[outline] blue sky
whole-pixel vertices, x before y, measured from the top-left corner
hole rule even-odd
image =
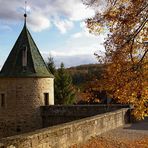
[[[88,18],[94,16],[95,13],[93,9],[87,7],[82,4],[81,0],[28,0],[27,5],[27,11],[28,15],[27,20],[27,25],[39,49],[45,60],[46,60],[49,55],[53,56],[57,67],[62,62],[64,62],[65,66],[68,67],[83,64],[98,63],[93,54],[99,50],[103,50],[105,48],[102,46],[104,35],[100,35],[99,37],[89,34],[88,30],[84,21]],[[24,11],[24,0],[0,0],[0,68],[6,59],[23,27],[24,21],[23,15]]]

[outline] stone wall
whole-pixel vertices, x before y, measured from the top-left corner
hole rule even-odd
[[[114,104],[110,105],[99,104],[95,105],[62,105],[46,106],[42,106],[41,109],[41,114],[43,123],[43,127],[47,127],[63,123],[80,119],[87,117],[88,117],[102,113],[108,112],[123,108],[129,108],[129,105]]]
[[[38,130],[34,132],[20,135],[6,138],[0,140],[1,146],[1,148],[5,147],[6,148],[67,148],[72,145],[78,143],[83,143],[87,140],[91,138],[91,136],[95,136],[105,132],[107,131],[118,127],[124,125],[127,120],[128,114],[128,110],[127,108],[123,108],[115,111],[89,117],[75,121],[70,122],[55,126]]]
[[[51,104],[55,103],[52,101],[54,100],[53,95],[53,79],[49,78],[0,78],[0,94],[5,94],[5,106],[3,107],[0,106],[0,138],[30,131],[41,128],[42,126],[42,120],[40,114],[40,106],[44,105],[44,93],[49,93],[49,103]]]

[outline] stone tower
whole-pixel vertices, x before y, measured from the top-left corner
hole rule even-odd
[[[25,21],[24,26],[17,40],[1,70],[0,75],[0,137],[4,137],[17,134],[26,132],[41,128],[42,126],[42,122],[40,114],[40,106],[47,105],[54,105],[54,80],[53,75],[49,72],[43,59],[27,27],[26,23],[26,19],[27,15],[25,13]]]

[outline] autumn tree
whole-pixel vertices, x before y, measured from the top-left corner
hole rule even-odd
[[[81,92],[80,93],[81,99],[78,103],[80,104],[80,102],[87,104],[99,104],[97,103],[103,104],[107,104],[107,95],[105,90],[104,92],[101,88],[101,86],[104,86],[101,84],[101,80],[99,80],[95,79],[95,80],[90,81],[85,84],[84,86],[84,90]]]
[[[105,82],[105,87],[116,100],[121,103],[127,103],[133,105],[134,109],[132,114],[138,119],[145,118],[143,117],[148,116],[148,53],[148,37],[147,39],[148,31],[148,0],[106,0],[106,6],[101,8],[105,8],[102,12],[96,11],[96,15],[94,17],[87,20],[87,25],[90,30],[90,32],[95,34],[99,34],[103,31],[109,32],[108,33],[106,40],[104,43],[105,49],[105,56],[98,55],[98,60],[106,64],[107,68],[106,69],[106,73],[104,78]],[[90,6],[95,8],[97,11],[99,0],[84,0],[84,3]]]
[[[74,88],[72,84],[72,79],[71,77],[66,71],[63,63],[61,63],[61,65],[59,69],[58,69],[56,74],[55,77],[55,103],[58,104],[62,104],[69,105],[75,103],[75,93]]]

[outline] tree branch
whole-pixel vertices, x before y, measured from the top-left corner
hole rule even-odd
[[[130,55],[132,63],[134,64],[133,56],[132,55],[134,42],[134,40],[133,38],[130,50]]]
[[[113,6],[115,6],[118,0],[114,0],[113,2]]]
[[[148,21],[147,18],[148,15],[147,15],[143,22],[141,24],[135,31],[133,34],[129,35],[129,38],[119,47],[117,48],[119,48],[123,47],[137,36],[143,28],[147,22]]]
[[[141,63],[146,55],[148,51],[148,49],[147,49],[138,63]]]
[[[148,4],[146,4],[145,7],[141,8],[137,13],[136,16],[138,16],[143,10],[144,12],[144,8],[145,10],[148,6]]]
[[[137,29],[135,32],[135,33],[132,38],[134,38],[138,35],[145,25],[147,23],[148,19],[147,20],[148,14],[145,19],[142,23]]]

